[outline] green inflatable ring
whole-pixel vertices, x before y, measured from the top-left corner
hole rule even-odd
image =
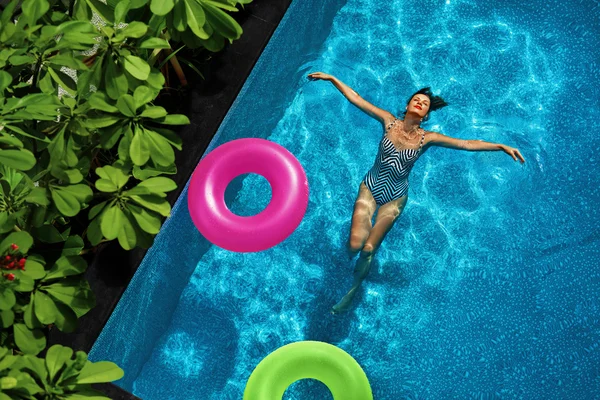
[[[297,380],[309,378],[318,380],[327,386],[331,392],[334,400],[373,400],[371,388],[365,373],[353,357],[340,348],[327,343],[315,341],[302,341],[289,344],[279,348],[263,359],[253,371],[247,383],[244,393],[243,400],[281,400],[287,388]]]

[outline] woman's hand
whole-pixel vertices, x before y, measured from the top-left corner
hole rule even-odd
[[[523,164],[525,161],[518,149],[510,147],[511,146],[502,145],[502,150],[509,155],[516,161],[519,159]]]
[[[333,76],[320,72],[316,72],[308,74],[308,79],[311,80],[332,80]]]

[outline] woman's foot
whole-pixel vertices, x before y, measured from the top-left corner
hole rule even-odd
[[[352,288],[337,304],[332,307],[331,312],[333,314],[337,314],[345,312],[348,310],[351,304],[357,289],[358,288]]]

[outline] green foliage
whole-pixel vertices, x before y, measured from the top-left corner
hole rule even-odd
[[[0,400],[19,399],[46,399],[51,400],[92,398],[98,400],[110,400],[90,386],[95,383],[109,382],[120,379],[124,375],[123,370],[111,362],[102,361],[94,363],[88,360],[85,352],[78,351],[74,355],[72,349],[57,344],[49,348],[44,359],[35,357],[31,355],[13,355],[11,351],[4,347],[0,347]]]
[[[170,211],[167,193],[176,189],[175,182],[166,176],[175,174],[175,150],[181,150],[182,141],[170,127],[189,124],[187,116],[170,113],[156,102],[166,81],[158,63],[170,61],[176,67],[174,48],[191,47],[216,51],[241,36],[242,28],[226,13],[235,11],[249,0],[94,0],[11,0],[0,14],[0,347],[0,400],[8,398],[72,399],[97,396],[89,384],[119,379],[123,372],[112,363],[90,363],[84,353],[78,352],[73,360],[71,349],[56,345],[49,349],[45,360],[34,357],[46,348],[48,330],[53,327],[65,332],[74,332],[78,318],[86,314],[95,304],[94,295],[83,276],[88,264],[82,256],[103,242],[116,239],[123,248],[149,247]],[[96,25],[90,22],[95,14],[102,21]]]
[[[46,347],[45,329],[49,325],[55,325],[60,331],[73,332],[76,327],[77,319],[87,313],[95,305],[95,298],[83,276],[87,266],[86,261],[79,255],[84,243],[80,236],[72,235],[65,241],[61,252],[49,262],[41,255],[29,252],[34,242],[33,236],[24,231],[10,233],[0,243],[0,270],[3,274],[0,278],[0,321],[3,333],[0,339],[0,344],[4,346],[16,347],[25,354],[36,355]]]

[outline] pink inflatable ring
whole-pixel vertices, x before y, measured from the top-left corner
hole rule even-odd
[[[284,240],[297,228],[305,214],[308,202],[308,184],[306,175],[299,161],[285,148],[271,141],[255,138],[245,138],[228,142],[216,148],[203,158],[194,172],[188,190],[188,208],[193,222],[203,236],[212,243],[227,250],[238,252],[255,252],[271,248]],[[267,207],[257,215],[246,217],[235,215],[227,207],[224,200],[225,189],[235,177],[247,173],[255,173],[265,177],[271,186],[272,198]]]

